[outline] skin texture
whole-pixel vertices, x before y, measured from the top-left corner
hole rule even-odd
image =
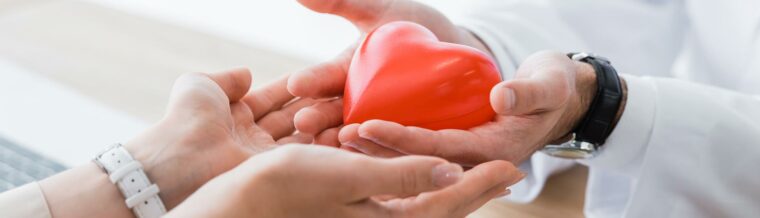
[[[445,130],[435,131],[414,127],[405,127],[391,122],[376,120],[366,122],[359,125],[349,125],[342,129],[339,136],[341,141],[365,153],[387,156],[396,156],[402,154],[422,154],[438,156],[461,163],[472,165],[495,159],[507,160],[519,164],[545,145],[563,142],[569,139],[569,134],[586,113],[596,91],[596,77],[592,67],[588,64],[570,60],[561,52],[539,52],[529,57],[519,68],[514,79],[500,83],[493,88],[491,94],[491,103],[498,115],[495,121],[467,130]],[[625,105],[623,103],[618,111],[618,120],[622,115]]]
[[[144,164],[149,176],[162,188],[162,197],[166,205],[171,208],[175,206],[210,179],[233,168],[251,156],[277,146],[277,141],[286,142],[302,142],[310,139],[292,135],[294,130],[291,122],[295,111],[314,102],[310,99],[296,99],[284,90],[286,77],[259,89],[249,92],[251,81],[251,73],[246,69],[237,69],[217,74],[191,74],[180,77],[174,85],[166,116],[158,124],[125,145],[140,162]]]
[[[595,73],[588,64],[572,61],[560,52],[540,52],[528,58],[518,69],[515,78],[492,87],[490,102],[498,115],[493,121],[467,130],[442,130],[436,131],[379,120],[370,120],[360,124],[342,125],[340,96],[345,84],[346,75],[353,48],[349,49],[335,59],[312,67],[293,75],[288,82],[288,90],[296,96],[329,99],[333,100],[302,109],[295,116],[295,126],[300,132],[316,136],[314,143],[329,145],[381,157],[394,157],[411,154],[434,155],[469,166],[492,160],[505,160],[515,163],[521,163],[546,144],[563,141],[585,113],[596,89]],[[337,15],[346,18],[364,32],[391,21],[407,20],[419,23],[432,31],[443,41],[471,46],[487,52],[490,51],[471,34],[452,25],[450,21],[437,11],[413,1],[397,0],[364,1],[354,0],[336,0],[320,1],[300,0],[301,4],[315,11]]]
[[[167,217],[463,217],[497,196],[508,194],[506,187],[520,180],[524,176],[506,161],[494,161],[480,165],[466,172],[459,166],[439,158],[419,156],[411,156],[389,159],[374,158],[324,146],[288,145],[256,156],[231,171],[209,182]]]
[[[236,69],[214,74],[187,74],[178,79],[173,89],[166,116],[157,124],[126,144],[126,148],[143,166],[150,179],[160,187],[160,197],[173,217],[333,217],[340,216],[365,217],[463,217],[496,196],[509,194],[505,188],[524,177],[510,162],[496,161],[483,164],[465,173],[460,166],[439,158],[416,156],[385,160],[322,146],[290,145],[279,148],[279,144],[312,141],[311,137],[295,134],[292,120],[296,111],[317,101],[305,98],[295,98],[285,90],[287,77],[250,92],[251,74],[247,69]],[[118,189],[108,180],[108,176],[92,162],[66,171],[40,182],[53,217],[133,217]]]
[[[251,75],[247,69],[235,69],[213,74],[188,73],[176,81],[165,117],[154,126],[123,145],[142,164],[149,178],[161,188],[160,196],[168,209],[173,208],[210,179],[233,168],[251,156],[270,149],[281,143],[303,142],[313,140],[299,135],[291,135],[294,130],[292,119],[295,112],[303,107],[315,103],[309,99],[296,99],[285,90],[286,77],[261,88],[250,91]],[[94,163],[89,163],[44,180],[40,183],[54,217],[131,217],[132,213],[124,206],[124,199],[114,185],[109,182],[106,174],[96,167]],[[95,208],[87,205],[100,205]]]

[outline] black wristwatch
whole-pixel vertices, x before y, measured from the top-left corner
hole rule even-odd
[[[612,66],[608,59],[588,53],[569,53],[567,56],[573,60],[585,62],[593,66],[597,80],[597,90],[587,112],[580,122],[572,131],[572,136],[570,141],[557,145],[547,145],[541,150],[551,156],[574,159],[582,159],[594,157],[599,151],[614,128],[616,115],[623,99],[623,92],[621,83],[617,72]]]

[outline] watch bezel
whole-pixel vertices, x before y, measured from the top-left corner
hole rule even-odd
[[[551,156],[569,159],[586,159],[591,158],[597,155],[600,146],[589,142],[581,141],[575,139],[575,133],[572,134],[572,139],[567,142],[561,144],[555,145],[546,145],[541,151]]]

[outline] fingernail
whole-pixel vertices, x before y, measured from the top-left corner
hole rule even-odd
[[[526,175],[526,174],[521,171],[516,172],[518,173],[516,177],[515,177],[508,183],[510,184],[514,184],[520,181],[527,176]]]
[[[454,184],[460,180],[463,175],[463,171],[462,167],[456,164],[450,163],[441,164],[434,167],[432,171],[432,175],[433,183],[438,187],[446,187],[450,185]]]
[[[509,88],[504,88],[503,93],[504,93],[505,107],[506,110],[511,110],[515,105],[515,94],[513,89]]]
[[[494,198],[498,198],[506,196],[510,194],[511,194],[511,190],[509,189],[505,189],[503,192],[494,197]]]
[[[374,137],[373,137],[367,133],[359,131],[358,133],[359,137],[360,137],[367,140],[377,143],[378,140]]]

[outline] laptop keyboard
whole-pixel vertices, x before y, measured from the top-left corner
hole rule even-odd
[[[42,156],[32,151],[2,138],[0,138],[0,193],[12,189],[34,181],[40,180],[62,171],[66,169],[63,165]]]

